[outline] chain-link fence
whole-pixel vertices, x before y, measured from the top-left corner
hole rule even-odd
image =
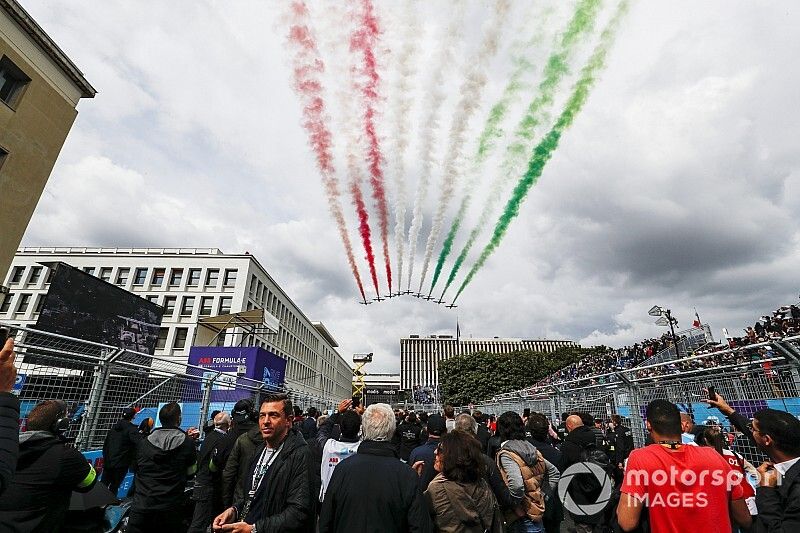
[[[25,429],[27,415],[38,402],[49,399],[64,400],[68,405],[72,422],[65,436],[81,451],[101,448],[107,433],[120,418],[124,408],[132,407],[138,410],[134,423],[150,417],[158,423],[157,414],[161,406],[172,401],[180,402],[182,409],[182,428],[202,427],[213,410],[230,411],[238,400],[249,397],[258,405],[259,399],[270,393],[280,392],[287,393],[294,403],[303,407],[313,405],[324,408],[331,406],[318,404],[319,398],[289,389],[276,389],[260,382],[237,375],[220,372],[139,353],[23,327],[0,324],[12,328],[15,336],[16,363],[18,374],[13,392],[19,396],[21,407],[21,429]]]
[[[540,386],[502,395],[473,406],[485,413],[499,414],[506,411],[522,412],[526,408],[546,414],[556,423],[563,413],[581,411],[606,421],[612,413],[622,415],[630,426],[637,446],[643,446],[647,437],[644,419],[646,404],[655,399],[666,399],[677,404],[682,411],[692,414],[695,424],[721,427],[725,431],[730,447],[757,465],[765,457],[736,431],[718,410],[701,401],[707,397],[706,388],[713,386],[737,412],[748,418],[762,408],[779,409],[800,417],[800,335],[745,347],[689,356],[636,367],[618,372],[596,375],[571,381]]]

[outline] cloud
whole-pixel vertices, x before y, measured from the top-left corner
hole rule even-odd
[[[800,12],[780,5],[762,6],[725,2],[637,3],[624,23],[605,72],[500,246],[452,311],[411,297],[359,307],[354,284],[327,209],[290,83],[281,15],[275,4],[253,3],[174,2],[141,6],[121,1],[62,3],[28,0],[25,6],[100,91],[96,99],[80,102],[78,117],[24,239],[26,245],[209,246],[233,253],[250,251],[312,320],[322,320],[340,343],[343,358],[360,351],[376,352],[371,371],[399,370],[399,337],[410,334],[453,333],[457,316],[463,335],[568,338],[588,343],[625,344],[662,333],[645,313],[654,303],[672,308],[683,327],[690,324],[695,305],[705,321],[735,331],[797,296],[800,261],[800,165],[795,143],[800,111],[794,93],[800,82],[795,31]],[[418,135],[435,43],[450,12],[421,2],[420,29],[407,160],[410,199],[420,169]],[[468,138],[476,138],[485,112],[504,86],[511,40],[529,37],[522,22],[515,22],[499,55]],[[441,136],[447,133],[464,69],[460,64],[446,75]],[[465,35],[476,35],[489,7],[470,5]],[[396,34],[387,31],[383,73],[391,81]],[[470,57],[477,38],[452,44],[457,58]],[[556,4],[552,28],[564,23],[567,13]],[[383,135],[392,130],[382,109],[378,124]],[[317,28],[323,41],[335,37],[324,23]],[[425,203],[426,236],[435,206]],[[523,20],[528,8],[515,5],[515,21]],[[499,163],[496,157],[484,168],[488,179]],[[526,102],[519,101],[509,114],[516,120]],[[351,229],[355,218],[347,200],[343,199]],[[445,139],[439,138],[436,153],[440,161]],[[430,190],[439,190],[438,168]],[[325,81],[331,89],[337,81],[332,74]]]

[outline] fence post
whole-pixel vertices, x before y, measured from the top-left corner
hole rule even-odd
[[[221,372],[217,372],[217,374],[207,380],[203,379],[204,389],[201,404],[200,418],[199,422],[200,430],[202,430],[205,425],[209,410],[214,381],[220,376]]]
[[[800,350],[791,342],[774,342],[773,344],[784,356],[790,364],[790,371],[795,389],[795,394],[800,393],[800,373],[798,370],[800,367]]]
[[[121,349],[102,354],[102,358],[94,367],[90,395],[86,405],[86,414],[82,419],[78,434],[75,441],[75,447],[82,451],[86,451],[93,441],[97,431],[97,427],[100,419],[100,407],[104,401],[108,385],[110,370],[110,364],[125,352]]]

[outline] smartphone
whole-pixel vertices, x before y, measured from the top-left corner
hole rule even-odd
[[[712,401],[716,401],[717,399],[717,395],[715,391],[715,387],[713,386],[709,386],[707,387],[708,393],[708,399]]]
[[[356,396],[353,396],[352,399],[352,403],[351,407],[354,409],[360,406],[360,397]]]

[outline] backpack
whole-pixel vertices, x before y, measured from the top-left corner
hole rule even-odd
[[[606,452],[595,443],[584,446],[581,451],[581,462],[590,463],[601,467],[613,484],[614,468]],[[572,481],[570,485],[570,489],[574,489],[576,492],[593,498],[600,494],[602,487],[600,481],[592,474],[577,474]]]

